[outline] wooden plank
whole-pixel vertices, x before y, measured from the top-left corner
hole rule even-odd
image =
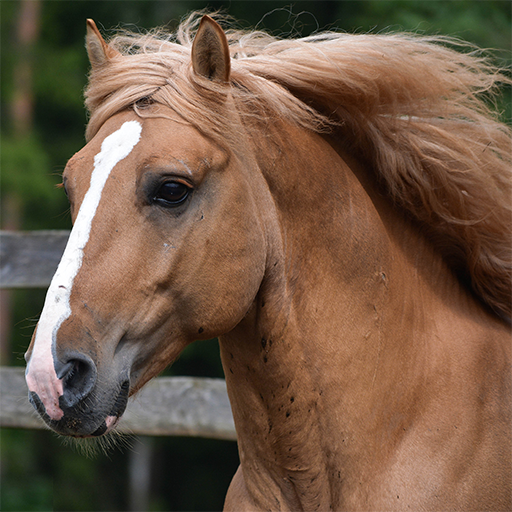
[[[6,367],[0,367],[0,427],[7,427],[32,428],[37,429],[46,428],[43,422],[38,416],[36,412],[28,401],[28,391],[24,375],[24,368]]]
[[[127,409],[117,429],[123,432],[144,435],[162,435],[189,436],[231,440],[236,440],[236,434],[225,383],[223,379],[214,379],[183,377],[162,377],[151,380],[135,397],[130,398]],[[24,368],[12,367],[1,367],[0,372],[0,426],[18,428],[47,428],[29,403],[24,375]]]
[[[217,439],[236,440],[236,434],[225,382],[221,379],[215,379],[184,377],[159,377],[146,384],[138,394],[130,399],[128,407],[119,424],[119,430],[138,434],[157,435],[174,435],[213,438]]]
[[[18,232],[0,231],[0,288],[43,288],[48,286],[60,260],[69,236],[69,231],[55,231]]]

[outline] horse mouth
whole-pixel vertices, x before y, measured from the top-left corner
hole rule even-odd
[[[104,435],[110,432],[115,429],[115,428],[119,422],[121,415],[117,416],[113,415],[111,416],[109,415],[103,422],[98,429],[89,435],[76,435],[72,437],[82,438],[99,437]]]
[[[60,420],[52,420],[46,412],[45,408],[38,395],[32,392],[29,393],[29,400],[45,422],[50,428],[59,434],[72,437],[81,438],[98,437],[106,434],[115,429],[127,406],[130,386],[129,381],[124,381],[121,385],[113,405],[105,417],[103,413],[95,412],[94,402],[93,404],[88,400],[83,400],[73,407],[66,407],[61,404],[64,415]]]
[[[90,435],[93,437],[97,437],[105,434],[113,430],[117,425],[126,408],[129,396],[130,382],[127,380],[122,383],[118,396],[110,412],[105,420],[99,428],[95,432]]]

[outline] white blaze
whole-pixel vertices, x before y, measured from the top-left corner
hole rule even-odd
[[[140,138],[142,127],[136,120],[124,123],[118,130],[105,138],[101,146],[101,151],[94,157],[94,165],[89,188],[83,200],[61,260],[49,287],[37,329],[32,353],[27,367],[26,378],[29,390],[37,393],[51,419],[60,420],[64,414],[59,405],[59,398],[63,393],[63,385],[56,375],[53,356],[57,333],[63,322],[71,315],[70,298],[73,282],[82,264],[83,251],[89,239],[92,222],[99,204],[102,192],[109,175],[116,164],[128,156]]]

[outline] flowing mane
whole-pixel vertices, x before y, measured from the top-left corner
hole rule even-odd
[[[407,211],[425,230],[457,274],[469,282],[477,295],[498,313],[511,317],[512,230],[511,130],[494,116],[488,105],[500,83],[511,83],[477,51],[463,53],[452,48],[468,50],[466,45],[448,38],[422,37],[410,34],[356,35],[329,32],[299,39],[279,39],[262,32],[231,31],[227,31],[232,61],[231,86],[232,104],[242,120],[281,118],[310,130],[337,133],[349,152],[363,159],[397,206]],[[191,69],[190,58],[192,41],[201,16],[196,14],[181,23],[175,35],[161,31],[148,34],[121,34],[111,40],[109,44],[123,54],[91,72],[85,103],[90,114],[86,137],[91,139],[107,119],[121,110],[132,107],[143,116],[144,101],[168,105],[182,118],[210,136],[225,138],[229,119],[227,103],[219,104],[218,95],[226,93],[226,86],[195,76]]]

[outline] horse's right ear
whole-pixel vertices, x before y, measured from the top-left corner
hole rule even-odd
[[[204,77],[216,82],[228,82],[230,74],[230,56],[228,42],[225,34],[221,27],[210,17],[206,15],[201,20],[199,27],[193,42],[191,55],[193,69],[196,74]]]
[[[95,23],[92,19],[87,19],[87,24],[86,47],[92,69],[104,64],[114,57],[121,55],[118,51],[108,45],[102,37]]]

